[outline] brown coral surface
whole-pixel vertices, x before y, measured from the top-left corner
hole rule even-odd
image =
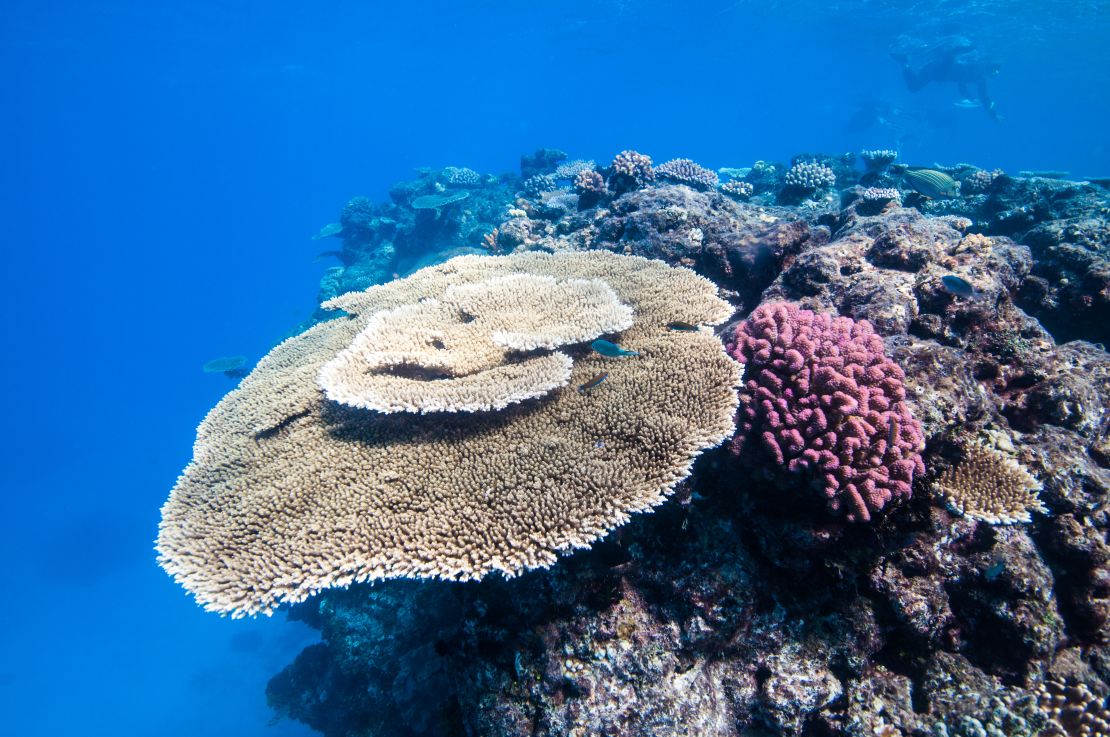
[[[509,575],[554,562],[557,552],[584,546],[664,499],[702,450],[730,435],[740,369],[710,330],[675,332],[665,326],[676,321],[708,326],[724,321],[732,311],[706,279],[656,261],[597,252],[588,254],[461,257],[406,278],[332,301],[350,317],[322,323],[276,347],[201,423],[193,457],[164,507],[158,543],[160,563],[208,609],[239,615],[269,612],[283,602],[298,601],[322,589],[362,580],[408,576],[474,580],[496,570]],[[633,322],[618,338],[639,356],[611,360],[580,346],[572,350],[571,384],[533,401],[490,412],[396,416],[330,401],[316,384],[317,375],[385,312],[459,292],[479,314],[481,299],[467,287],[518,274],[602,283],[635,312]],[[587,393],[575,388],[605,370],[609,379]],[[515,327],[496,311],[490,329]],[[516,325],[534,331],[534,314]],[[606,326],[599,323],[585,333],[587,339]],[[616,324],[627,324],[617,308]]]

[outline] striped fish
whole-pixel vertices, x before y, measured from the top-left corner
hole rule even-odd
[[[922,195],[937,199],[954,197],[959,194],[959,184],[951,177],[945,173],[930,169],[914,169],[905,171],[903,176],[909,186]]]
[[[587,392],[602,383],[608,377],[609,373],[607,372],[603,372],[596,375],[588,381],[582,384],[578,388],[578,390],[581,394]]]

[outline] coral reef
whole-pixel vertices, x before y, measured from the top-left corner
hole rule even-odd
[[[625,150],[616,155],[609,168],[608,186],[614,193],[622,193],[641,187],[654,180],[655,176],[652,159],[648,156],[632,150]]]
[[[845,191],[842,195],[842,208],[847,209],[851,208],[855,213],[863,215],[877,215],[889,205],[900,206],[902,202],[901,194],[898,189],[891,187],[863,187],[857,186]]]
[[[583,170],[576,175],[573,185],[575,191],[579,197],[579,204],[587,208],[595,206],[608,192],[604,177],[598,172],[594,170]]]
[[[655,178],[687,185],[699,189],[714,189],[719,183],[718,175],[714,172],[701,166],[689,159],[674,159],[654,167]]]
[[[961,181],[961,191],[965,193],[980,193],[988,191],[996,180],[1005,174],[999,168],[992,171],[988,171],[979,169]]]
[[[464,167],[458,167],[448,166],[441,171],[441,175],[445,183],[449,186],[475,186],[481,183],[481,176],[474,170]]]
[[[897,158],[897,151],[889,149],[878,149],[874,150],[864,150],[860,152],[860,157],[869,171],[882,171],[892,164]]]
[[[526,179],[539,175],[553,175],[559,165],[569,157],[566,153],[557,149],[540,148],[530,155],[521,156],[520,166],[521,178]]]
[[[791,167],[784,177],[784,184],[788,187],[802,191],[811,192],[830,187],[836,183],[836,176],[832,169],[826,165],[815,162],[800,162]]]
[[[557,180],[574,180],[582,173],[596,171],[596,163],[591,160],[572,160],[574,161],[564,162],[557,167],[551,175]]]
[[[555,191],[558,188],[555,176],[550,174],[538,174],[523,180],[521,188],[525,195],[532,198],[539,198],[543,193]]]
[[[754,192],[754,186],[748,182],[742,181],[730,181],[720,185],[720,190],[725,194],[737,199],[748,199]]]
[[[882,354],[902,371],[905,408],[920,425],[925,474],[914,468],[912,490],[860,524],[828,512],[823,476],[781,467],[759,437],[736,456],[722,449],[702,454],[668,501],[548,568],[465,583],[391,580],[325,591],[291,609],[291,614],[320,629],[322,638],[272,681],[267,694],[275,710],[331,736],[401,737],[449,734],[646,737],[695,734],[806,737],[1025,737],[1098,733],[1110,687],[1110,360],[1102,344],[1110,341],[1110,192],[1103,183],[1045,176],[995,175],[990,166],[930,164],[962,185],[957,196],[931,200],[911,190],[891,152],[844,155],[801,154],[790,162],[758,161],[726,172],[737,191],[698,189],[657,178],[648,155],[622,151],[607,169],[577,173],[575,189],[516,199],[524,178],[557,174],[566,154],[544,151],[522,159],[522,177],[484,178],[463,202],[436,210],[413,211],[414,199],[444,192],[446,175],[434,171],[392,188],[389,203],[354,202],[334,237],[344,240],[338,276],[324,275],[329,290],[371,279],[454,247],[492,245],[505,253],[609,251],[690,267],[714,281],[739,315],[717,332],[729,336],[772,302],[872,325],[869,354]],[[625,430],[615,438],[577,438],[568,469],[640,443],[667,445],[668,431],[637,429],[632,418],[667,413],[657,372],[620,405],[611,402],[632,362],[560,347],[573,361],[568,385],[491,413],[511,417],[564,395]],[[936,487],[968,488],[959,469],[981,446],[1009,460],[977,475],[988,497],[1017,465],[1040,483],[1039,502],[1025,492],[1008,509],[962,514]],[[553,449],[529,434],[497,435],[504,456],[562,457],[561,433]],[[711,332],[676,315],[652,329],[651,345]],[[251,443],[260,456],[316,418],[309,413]],[[790,167],[827,168],[820,189],[798,191]],[[342,419],[364,410],[333,403],[334,433],[350,431]],[[350,344],[368,316],[355,310],[346,332],[335,352]],[[382,415],[424,430],[429,414]],[[699,373],[675,365],[662,383],[690,381]],[[944,287],[950,275],[973,287],[961,296]],[[639,305],[605,275],[597,274],[635,311]],[[884,440],[880,421],[866,435],[869,450]],[[594,472],[590,488],[612,489],[607,472]],[[557,427],[577,428],[582,415],[568,410]],[[554,504],[535,516],[545,524],[561,520]],[[624,467],[630,483],[655,460]],[[456,413],[435,422],[448,428],[474,413]],[[447,459],[436,459],[426,475],[447,474]],[[305,523],[300,548],[321,534]],[[586,393],[577,389],[607,371],[611,375]],[[417,303],[399,296],[382,311]],[[653,293],[667,289],[645,278],[639,284]],[[314,388],[317,365],[303,377]],[[282,499],[299,497],[292,482]],[[433,514],[417,504],[408,515]]]

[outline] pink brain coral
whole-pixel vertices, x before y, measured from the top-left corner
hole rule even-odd
[[[914,474],[925,472],[920,453],[925,445],[922,430],[905,401],[904,372],[885,355],[884,344],[868,322],[812,312],[789,302],[760,305],[737,329],[732,354],[746,364],[737,449],[748,439],[757,437],[777,463],[793,472],[811,474],[823,487],[831,510],[842,511],[849,520],[867,521],[893,499],[910,496]]]

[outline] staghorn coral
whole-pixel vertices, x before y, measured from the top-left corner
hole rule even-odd
[[[788,187],[801,191],[811,192],[831,187],[836,183],[836,177],[831,167],[815,162],[800,162],[791,167],[784,177],[784,184]]]
[[[324,588],[398,576],[473,580],[497,570],[509,576],[555,562],[558,552],[583,547],[664,500],[703,449],[718,444],[732,432],[739,370],[710,331],[676,332],[665,327],[675,321],[713,325],[726,320],[732,309],[716,296],[715,285],[689,271],[640,258],[591,252],[559,255],[530,253],[502,257],[466,256],[419,271],[410,277],[334,299],[324,307],[344,310],[351,318],[323,322],[276,347],[241,384],[214,408],[200,425],[193,457],[163,508],[157,547],[161,565],[208,609],[238,616],[270,612],[284,602],[297,602]],[[396,416],[328,401],[316,384],[316,376],[382,312],[432,299],[510,274],[603,281],[634,311],[635,322],[619,339],[641,356],[616,362],[582,348],[576,350],[570,380],[575,386],[606,370],[610,378],[587,395],[567,387],[496,412]],[[482,287],[453,299],[488,296]]]
[[[656,178],[688,185],[697,189],[710,190],[715,188],[719,182],[719,177],[715,172],[699,165],[690,159],[674,159],[654,167],[654,173]]]
[[[571,372],[571,357],[559,352],[544,355],[522,354],[591,340],[603,334],[622,331],[632,325],[632,312],[603,281],[575,279],[558,281],[551,277],[514,273],[478,283],[449,287],[441,299],[428,299],[375,314],[347,348],[322,367],[317,380],[328,398],[347,405],[384,412],[489,411],[542,395],[566,384]]]
[[[830,509],[843,512],[849,520],[867,521],[893,499],[910,496],[914,473],[925,472],[920,453],[924,446],[920,424],[913,418],[905,401],[904,372],[885,355],[884,344],[868,322],[815,313],[788,302],[762,304],[738,327],[733,355],[746,364],[741,416],[743,433],[734,447],[739,450],[746,436],[757,436],[778,465],[792,472],[806,472],[821,480]]]
[[[608,181],[609,188],[617,193],[621,193],[637,189],[654,180],[655,176],[652,159],[648,156],[632,150],[624,150],[616,156],[610,166],[610,173]]]
[[[995,450],[975,442],[965,448],[964,459],[941,474],[934,485],[956,509],[967,516],[995,524],[1029,523],[1031,511],[1044,511],[1037,494],[1040,485],[1023,466]]]

